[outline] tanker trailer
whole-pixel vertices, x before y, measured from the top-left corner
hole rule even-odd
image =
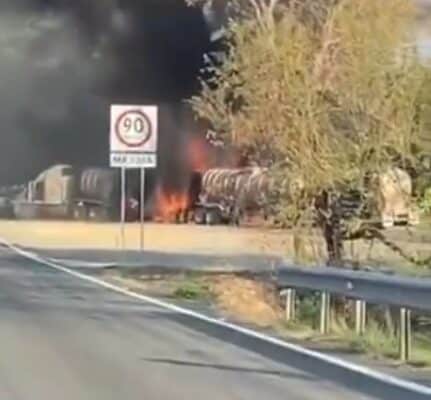
[[[413,182],[409,173],[404,169],[396,167],[392,167],[378,174],[374,174],[370,180],[369,190],[371,195],[371,200],[372,207],[371,214],[377,217],[380,227],[387,228],[397,224],[409,225],[417,225],[419,222],[419,212],[413,201]]]
[[[243,216],[258,211],[263,212],[264,218],[268,218],[268,198],[271,188],[274,183],[269,177],[267,169],[255,167],[233,169],[227,168],[216,168],[208,170],[200,176],[199,185],[195,185],[194,194],[199,187],[198,195],[192,196],[194,222],[200,224],[234,223],[238,225]],[[411,178],[407,172],[399,168],[389,168],[388,170],[371,177],[367,191],[372,200],[366,209],[362,208],[363,200],[360,192],[344,193],[340,199],[341,212],[345,220],[357,217],[364,222],[374,220],[381,228],[386,228],[396,224],[416,225],[419,221],[417,210],[412,201],[412,187]],[[302,185],[299,181],[289,187],[289,191],[301,190]]]
[[[77,219],[81,220],[110,221],[118,220],[120,216],[120,184],[118,171],[107,168],[75,168],[69,165],[56,165],[43,172],[33,181],[27,184],[25,189],[14,200],[14,213],[17,219]],[[126,199],[126,219],[135,219],[139,204],[130,194]],[[131,181],[127,185],[131,188]]]
[[[201,175],[200,188],[200,192],[193,206],[194,221],[199,224],[207,224],[230,223],[239,224],[242,217],[248,213],[259,211],[264,209],[269,183],[266,169],[255,167],[249,167],[247,168],[218,168],[210,169]]]
[[[417,225],[419,222],[419,215],[418,208],[415,204],[413,196],[413,188],[411,176],[406,170],[396,167],[391,167],[381,172],[369,174],[365,186],[362,190],[354,189],[346,191],[339,196],[336,201],[339,212],[339,217],[346,222],[351,221],[355,223],[349,226],[343,226],[342,229],[346,234],[355,236],[355,232],[361,231],[361,227],[367,225],[382,229],[393,227],[395,225]]]
[[[120,179],[118,171],[110,168],[92,167],[76,169],[76,175],[73,202],[73,219],[103,221],[116,221],[120,219],[121,213],[121,196]],[[126,206],[126,220],[130,221],[139,219],[139,204],[134,195],[136,183],[135,179],[127,179]]]

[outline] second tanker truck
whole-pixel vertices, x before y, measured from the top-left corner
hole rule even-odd
[[[117,171],[109,168],[84,168],[74,167],[70,165],[63,164],[54,166],[42,172],[32,181],[25,185],[23,190],[13,199],[13,213],[16,219],[68,219],[102,221],[114,221],[120,219],[120,203],[121,199],[119,175]],[[136,199],[133,182],[129,182],[126,200],[126,220],[134,220],[139,218],[139,205]]]
[[[238,225],[244,216],[252,214],[259,214],[265,219],[269,216],[270,212],[269,196],[273,183],[266,169],[257,167],[250,167],[246,168],[218,168],[210,169],[202,173],[196,173],[192,180],[190,208],[188,212],[192,214],[195,222],[199,224],[210,224],[229,223]],[[359,212],[358,217],[363,220],[368,220],[383,227],[389,227],[395,224],[405,224],[414,225],[419,222],[417,210],[412,200],[412,180],[408,173],[404,170],[395,167],[372,176],[368,190],[371,200],[369,209],[362,211],[361,202],[361,196],[357,193],[353,196],[342,195],[339,203],[347,220]],[[295,190],[300,188],[302,184],[298,182],[288,189]]]

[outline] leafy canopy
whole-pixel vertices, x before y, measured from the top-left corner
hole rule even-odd
[[[367,173],[382,170],[392,163],[395,155],[409,158],[422,128],[420,105],[418,101],[425,73],[417,60],[412,42],[410,25],[415,14],[411,2],[404,0],[380,0],[312,0],[283,2],[279,0],[242,0],[240,4],[240,18],[232,19],[227,30],[227,50],[223,64],[209,66],[212,78],[202,83],[202,91],[190,101],[198,117],[209,121],[221,140],[247,152],[251,158],[261,165],[269,166],[279,181],[280,194],[287,193],[284,186],[299,179],[310,198],[324,189],[361,188]]]

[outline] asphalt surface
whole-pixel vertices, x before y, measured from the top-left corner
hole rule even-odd
[[[133,299],[17,256],[5,250],[0,250],[0,399],[10,400],[105,399],[218,399],[287,399],[291,400],[322,399],[419,399],[426,398],[331,367],[320,362],[234,332]]]
[[[240,254],[230,255],[186,253],[151,251],[139,252],[141,251],[132,251],[77,249],[28,249],[44,256],[57,259],[66,264],[71,263],[76,266],[83,268],[97,268],[97,263],[101,264],[105,263],[108,264],[112,263],[119,267],[138,267],[142,268],[146,267],[179,268],[205,270],[218,269],[226,267],[230,269],[258,271],[267,270],[282,264],[283,260],[279,257],[275,256],[260,256],[253,254]]]

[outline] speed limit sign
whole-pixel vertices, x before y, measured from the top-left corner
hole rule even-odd
[[[110,144],[111,152],[111,167],[138,168],[155,167],[156,159],[158,126],[157,125],[157,106],[112,105],[111,110]]]
[[[139,202],[141,227],[140,234],[140,239],[141,251],[144,247],[144,232],[143,228],[144,222],[145,182],[145,168],[155,168],[157,164],[158,114],[157,106],[111,105],[110,114],[110,166],[116,168],[121,168],[121,243],[124,250],[125,244],[125,227],[127,202],[128,198],[127,193],[127,169],[132,168],[138,168],[141,170],[140,175],[140,195]]]

